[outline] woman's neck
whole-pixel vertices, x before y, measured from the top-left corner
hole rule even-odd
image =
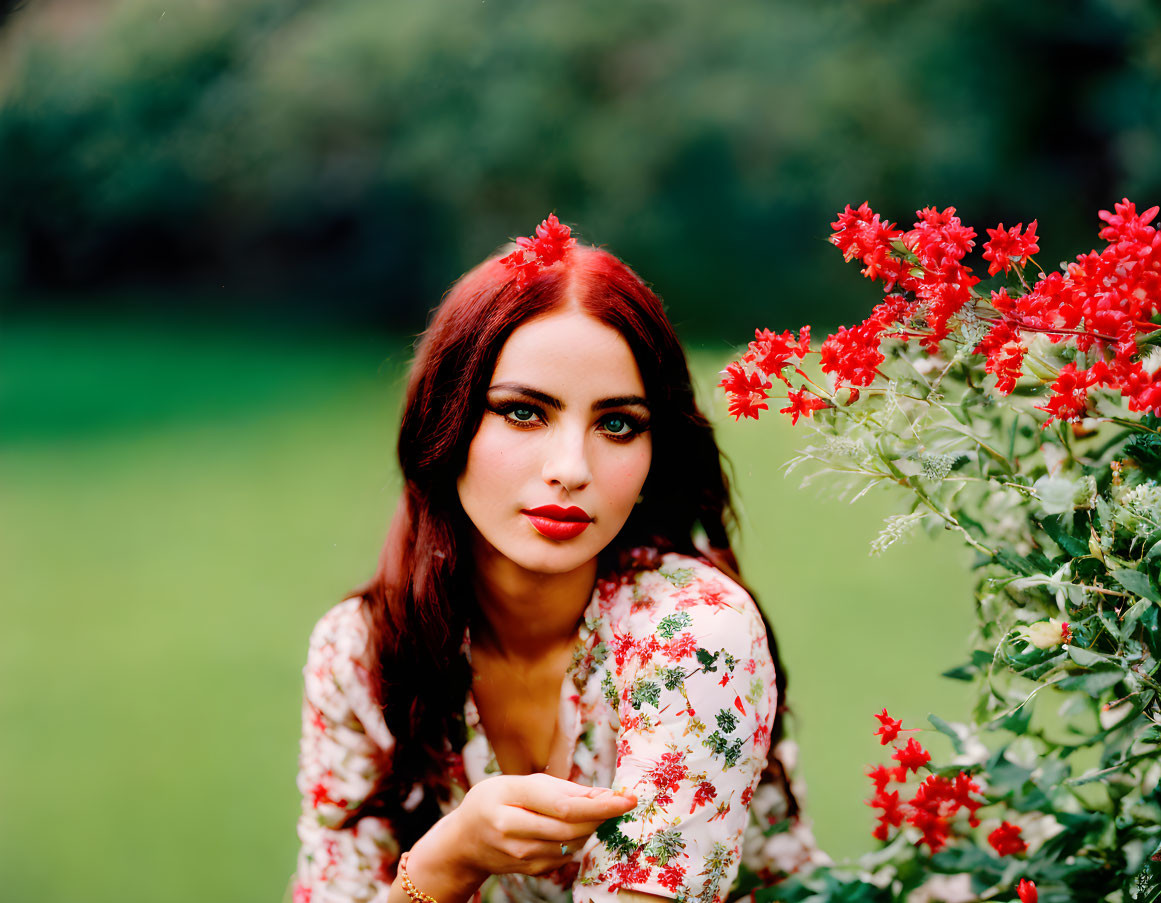
[[[536,661],[574,642],[578,622],[590,601],[597,574],[597,560],[593,559],[575,570],[560,574],[546,574],[529,571],[490,549],[473,549],[475,562],[472,584],[476,599],[476,616],[472,623],[472,644],[509,661]]]

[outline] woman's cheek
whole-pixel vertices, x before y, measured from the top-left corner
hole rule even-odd
[[[478,432],[469,449],[469,467],[475,467],[480,474],[493,474],[519,465],[521,445],[516,441],[519,437],[512,435],[515,431],[503,424],[485,424]]]
[[[642,449],[633,449],[634,454],[616,462],[615,466],[610,468],[606,475],[606,482],[609,497],[614,500],[618,508],[631,508],[635,502],[647,477],[651,460],[650,450],[648,446]]]

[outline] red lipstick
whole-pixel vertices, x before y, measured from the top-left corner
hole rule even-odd
[[[567,540],[576,537],[585,530],[592,520],[584,510],[575,506],[564,508],[553,504],[532,509],[526,509],[522,512],[527,517],[534,529],[547,538],[559,541]]]

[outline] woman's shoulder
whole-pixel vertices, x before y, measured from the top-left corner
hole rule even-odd
[[[728,630],[759,625],[762,620],[756,602],[746,589],[704,557],[675,552],[660,553],[648,549],[639,551],[631,566],[618,574],[611,613],[637,630],[653,630],[676,623],[697,622],[707,625],[711,620],[716,629]]]
[[[343,600],[326,611],[317,621],[310,635],[307,659],[303,669],[305,693],[309,702],[341,723],[353,716],[374,739],[384,746],[390,742],[376,699],[373,674],[374,649],[371,640],[370,614],[362,598],[355,596]]]
[[[366,654],[370,641],[370,614],[362,597],[353,595],[334,605],[319,618],[311,631],[309,643],[311,649],[340,651],[356,658]]]

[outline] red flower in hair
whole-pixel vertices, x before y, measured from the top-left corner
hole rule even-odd
[[[576,244],[568,226],[560,223],[555,214],[550,214],[536,229],[533,238],[521,237],[516,239],[517,249],[499,261],[515,274],[517,290],[526,287],[544,267],[553,265],[563,259],[567,251]]]

